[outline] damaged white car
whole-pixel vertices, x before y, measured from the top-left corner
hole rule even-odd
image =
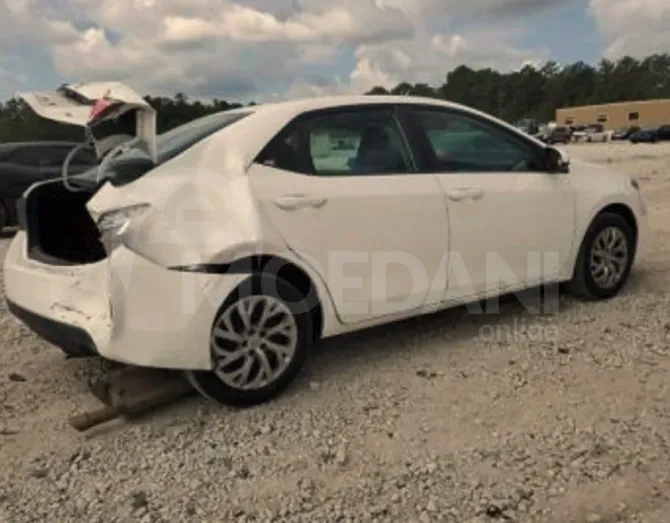
[[[422,98],[383,96],[321,98],[242,108],[208,116],[156,137],[155,112],[137,94],[120,84],[67,85],[56,91],[23,95],[27,103],[43,117],[81,125],[102,163],[84,175],[68,176],[66,163],[62,179],[35,184],[20,202],[20,228],[4,262],[6,294],[10,310],[31,329],[72,356],[94,355],[133,365],[182,370],[201,394],[225,404],[250,405],[271,399],[295,378],[311,348],[319,339],[547,283],[568,282],[573,292],[597,300],[617,295],[647,241],[646,213],[636,181],[600,166],[568,161],[567,155],[496,119],[457,104]]]

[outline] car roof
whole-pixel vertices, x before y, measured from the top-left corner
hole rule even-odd
[[[435,98],[414,96],[386,95],[340,95],[338,96],[327,96],[289,100],[239,108],[233,110],[241,112],[252,110],[259,112],[270,110],[285,110],[289,112],[300,112],[354,105],[395,104],[424,104],[464,110],[476,113],[480,112],[469,107],[456,103]]]
[[[338,96],[326,96],[300,99],[248,106],[234,109],[225,112],[251,112],[259,116],[268,115],[284,117],[288,121],[293,117],[306,112],[342,107],[362,105],[402,105],[406,104],[425,105],[448,109],[453,109],[494,121],[514,132],[522,134],[527,140],[527,136],[513,125],[501,119],[468,106],[445,100],[430,97],[390,95],[340,95]]]

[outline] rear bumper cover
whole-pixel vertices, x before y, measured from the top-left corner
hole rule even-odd
[[[20,320],[34,332],[50,343],[60,348],[68,355],[74,357],[82,357],[97,355],[97,349],[93,340],[86,330],[82,328],[74,326],[49,318],[42,316],[20,306],[10,300],[7,300],[9,310],[16,318]]]
[[[6,295],[12,313],[32,330],[69,354],[96,353],[107,359],[133,365],[159,368],[205,370],[211,369],[210,338],[212,324],[223,301],[249,275],[243,274],[208,274],[173,271],[156,265],[123,246],[116,248],[110,258],[94,264],[74,266],[52,266],[27,258],[25,233],[20,231],[12,242],[4,264]]]

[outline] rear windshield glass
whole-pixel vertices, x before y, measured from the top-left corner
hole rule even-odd
[[[250,110],[249,112],[226,112],[214,114],[197,119],[177,127],[158,136],[157,140],[158,158],[159,164],[168,160],[187,149],[191,147],[203,139],[251,114]]]
[[[250,115],[253,111],[233,112],[223,112],[199,118],[158,135],[157,140],[158,165],[166,162],[180,154],[204,139],[224,128]],[[106,174],[105,178],[110,180],[112,184],[116,185],[120,182],[116,179],[112,164]],[[97,176],[97,167],[87,171],[80,177],[86,179]],[[131,149],[119,156],[132,156],[135,150]]]

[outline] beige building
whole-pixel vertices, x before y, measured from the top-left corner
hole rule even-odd
[[[576,107],[561,108],[556,110],[556,121],[558,125],[585,125],[599,123],[603,125],[606,130],[617,130],[627,126],[637,125],[643,128],[670,124],[670,98],[660,100],[636,101],[606,104]]]

